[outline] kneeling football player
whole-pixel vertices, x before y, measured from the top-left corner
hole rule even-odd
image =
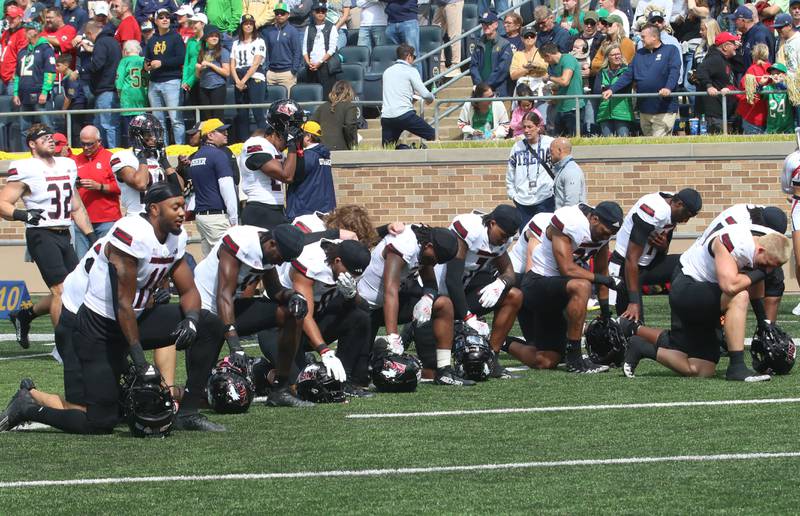
[[[683,376],[710,377],[715,375],[720,353],[721,316],[725,316],[724,337],[730,359],[725,379],[750,382],[769,380],[769,375],[758,375],[744,364],[744,337],[748,303],[752,305],[759,327],[770,324],[763,305],[764,280],[771,271],[787,262],[791,253],[791,242],[784,236],[762,226],[735,224],[723,228],[713,233],[701,242],[696,242],[683,254],[673,274],[669,299],[671,311],[671,328],[667,332],[645,327],[626,329],[635,335],[630,338],[623,368],[625,375],[632,378],[639,362],[643,357],[655,360]]]
[[[73,344],[79,360],[85,407],[64,407],[50,396],[35,389],[21,388],[0,419],[0,430],[7,430],[24,421],[41,422],[70,433],[110,433],[119,420],[119,393],[120,377],[126,371],[128,355],[132,359],[139,382],[159,383],[163,380],[157,368],[147,362],[143,350],[174,345],[179,349],[186,349],[187,381],[185,393],[175,420],[177,429],[190,430],[224,431],[224,427],[208,421],[198,410],[204,402],[206,381],[217,359],[222,340],[221,325],[214,315],[201,309],[201,300],[193,280],[191,270],[184,258],[187,236],[182,226],[184,215],[184,199],[178,187],[169,183],[156,183],[145,194],[146,211],[143,215],[122,218],[110,231],[108,239],[91,268],[86,294],[79,312]],[[180,305],[161,304],[146,308],[155,288],[169,274],[180,296]]]
[[[587,310],[587,303],[594,284],[598,285],[598,296],[603,317],[610,317],[607,288],[615,288],[621,281],[608,275],[608,241],[619,229],[624,215],[618,204],[607,201],[598,204],[594,209],[584,204],[560,208],[553,215],[541,243],[534,249],[531,269],[524,277],[521,288],[524,298],[523,306],[518,316],[526,343],[511,339],[506,346],[506,351],[531,368],[554,369],[565,355],[567,371],[579,373],[595,373],[607,371],[609,367],[596,364],[581,355],[581,338]],[[586,269],[585,264],[594,256],[594,273]]]

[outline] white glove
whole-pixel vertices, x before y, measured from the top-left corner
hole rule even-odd
[[[387,349],[389,353],[399,355],[403,354],[404,350],[403,342],[401,336],[397,334],[389,334],[387,337],[388,342]]]
[[[420,300],[415,305],[413,311],[413,321],[418,324],[423,324],[429,322],[431,318],[433,302],[433,297],[428,294],[422,296]]]
[[[348,272],[346,271],[339,274],[336,283],[337,291],[346,299],[353,299],[357,293],[357,280]]]
[[[503,279],[499,278],[482,289],[481,288],[479,301],[480,305],[485,308],[491,308],[496,305],[503,293],[506,287],[506,283]]]
[[[335,354],[333,350],[328,349],[321,354],[321,357],[323,364],[326,368],[329,376],[331,376],[336,380],[342,382],[346,382],[346,374],[343,366],[339,358]]]
[[[464,320],[464,321],[468,326],[476,331],[480,335],[484,337],[488,337],[490,333],[490,328],[488,324],[484,322],[479,320],[475,315],[470,313]]]

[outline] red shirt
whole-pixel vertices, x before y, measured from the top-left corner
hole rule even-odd
[[[15,31],[4,31],[0,37],[0,47],[2,50],[0,54],[0,79],[7,83],[13,80],[17,63],[17,55],[19,51],[27,45],[26,31],[21,28]]]
[[[196,34],[193,28],[189,25],[184,27],[179,27],[178,31],[184,42],[185,43]]]
[[[754,96],[754,104],[748,103],[745,93],[737,95],[738,102],[736,112],[745,120],[751,124],[761,127],[766,125],[768,106],[768,102],[762,99],[760,94],[757,91]],[[759,79],[764,75],[768,75],[768,69],[771,64],[767,62],[758,62],[750,66],[744,75],[752,75]],[[743,76],[740,81],[740,89],[745,90],[745,77]]]
[[[121,214],[119,201],[120,189],[110,165],[112,153],[106,149],[100,146],[97,152],[89,159],[85,153],[72,156],[76,164],[78,172],[78,179],[91,179],[104,185],[102,191],[79,188],[78,191],[92,223],[113,222],[121,218]]]
[[[141,29],[134,15],[130,15],[121,21],[115,33],[115,38],[119,43],[122,46],[126,41],[131,40],[141,41],[142,36],[141,33]]]
[[[65,24],[65,25],[55,31],[44,30],[40,35],[47,38],[55,36],[58,42],[58,47],[54,46],[57,56],[66,53],[75,53],[72,43],[77,34],[76,30],[73,26]]]

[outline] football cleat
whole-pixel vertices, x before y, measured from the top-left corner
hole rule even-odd
[[[491,366],[491,370],[489,375],[491,378],[508,379],[515,379],[520,377],[517,375],[513,375],[509,370],[502,366],[499,362],[499,354],[493,352],[493,356]]]
[[[225,432],[226,428],[222,425],[213,422],[207,419],[206,416],[197,412],[179,413],[175,416],[174,428],[178,430],[189,431]]]
[[[749,383],[768,381],[771,381],[771,375],[767,374],[759,374],[740,363],[738,366],[729,366],[726,372],[726,380],[735,381],[743,381]]]
[[[796,316],[800,316],[800,303],[797,304],[792,310],[792,314]]]
[[[20,389],[12,398],[5,410],[0,415],[0,432],[8,431],[27,421],[27,415],[31,411],[36,409],[40,406],[35,402],[28,389]]]
[[[363,398],[370,398],[375,397],[375,393],[369,391],[361,387],[348,382],[344,386],[343,391],[346,397]]]
[[[477,385],[475,381],[462,378],[457,375],[451,365],[443,368],[437,369],[436,376],[434,383],[438,385],[463,386],[472,386]]]
[[[266,403],[267,406],[278,407],[294,407],[296,408],[311,407],[315,406],[315,403],[302,400],[293,395],[287,386],[284,387],[271,389],[268,395]]]
[[[32,320],[29,314],[29,312],[25,309],[9,312],[9,319],[15,329],[17,343],[24,349],[30,348],[29,335]]]
[[[609,370],[609,366],[597,364],[587,358],[581,357],[573,359],[567,358],[566,363],[566,370],[571,373],[592,374],[606,372]]]

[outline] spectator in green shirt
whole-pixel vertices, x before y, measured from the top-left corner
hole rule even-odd
[[[764,86],[761,91],[761,96],[768,103],[766,130],[766,134],[791,134],[794,130],[794,118],[792,106],[788,98],[786,81],[787,75],[787,67],[781,63],[771,64],[768,71],[771,75],[771,79],[769,83]]]
[[[556,95],[583,95],[583,82],[581,74],[581,66],[575,57],[569,54],[562,54],[558,47],[553,43],[547,43],[540,50],[544,60],[549,65],[548,74],[545,78],[557,86]],[[574,99],[563,99],[555,102],[556,119],[555,123],[556,131],[560,136],[574,136],[576,127],[575,107],[576,103]],[[585,99],[579,99],[581,110],[585,105]]]
[[[198,79],[195,74],[195,66],[198,61],[198,56],[201,48],[204,35],[204,29],[208,22],[207,16],[202,13],[196,13],[190,19],[194,32],[193,36],[186,41],[186,51],[183,68],[181,87],[184,92],[184,105],[199,105],[196,84]]]
[[[148,87],[148,74],[144,70],[144,59],[141,55],[141,46],[137,40],[127,40],[123,46],[123,56],[117,68],[115,86],[118,92],[121,108],[129,108],[133,110],[121,113],[123,139],[127,140],[129,124],[133,117],[144,113],[143,108],[148,107],[147,91]],[[129,146],[130,142],[125,141],[125,145]]]

